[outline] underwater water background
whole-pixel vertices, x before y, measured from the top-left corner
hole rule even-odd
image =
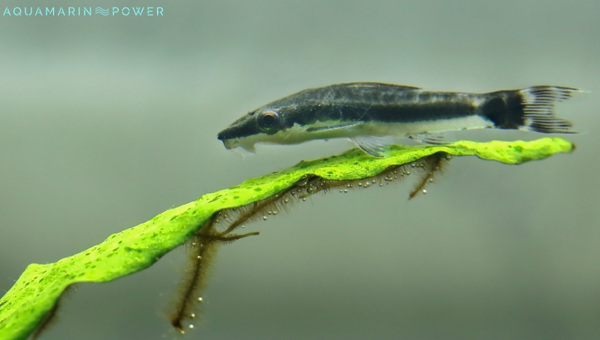
[[[245,228],[262,234],[224,246],[219,251],[205,290],[202,317],[185,339],[321,339],[399,338],[414,339],[600,339],[600,272],[599,109],[600,1],[487,1],[314,1],[292,2],[270,1],[162,1],[151,4],[164,7],[164,16],[0,17],[0,159],[0,292],[6,292],[29,263],[51,263],[97,244],[111,234],[141,223],[169,208],[194,200],[198,196],[310,159],[342,152],[353,145],[346,141],[317,141],[294,146],[258,146],[256,155],[245,158],[225,149],[215,134],[244,113],[273,100],[305,88],[349,81],[379,81],[420,86],[426,89],[483,92],[545,84],[576,86],[589,91],[558,105],[558,114],[573,121],[580,134],[565,136],[578,145],[574,153],[514,167],[472,158],[455,158],[424,194],[408,202],[412,180],[382,188],[318,195],[269,220],[250,224]],[[166,318],[187,262],[182,246],[143,272],[106,284],[79,284],[64,301],[55,323],[41,339],[180,339]],[[498,139],[535,139],[543,135],[516,131],[485,131],[451,135],[455,138]],[[72,1],[37,1],[26,6],[73,6]],[[149,5],[133,0],[114,2],[120,7]],[[77,1],[77,6],[106,6],[96,1]],[[5,1],[0,8],[22,6],[21,2]]]

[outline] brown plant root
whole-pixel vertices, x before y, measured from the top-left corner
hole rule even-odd
[[[442,171],[443,167],[449,158],[449,155],[440,152],[432,155],[428,157],[422,159],[422,161],[419,165],[421,166],[424,171],[418,183],[415,187],[409,194],[409,199],[413,198],[420,192],[426,194],[427,192],[425,188],[427,184],[433,182],[434,178],[434,175],[438,172]]]
[[[219,245],[226,243],[230,243],[248,236],[259,235],[258,231],[241,234],[233,233],[240,228],[244,228],[246,223],[261,219],[266,220],[269,216],[276,215],[282,210],[286,210],[292,202],[304,201],[313,194],[338,189],[340,193],[345,193],[354,188],[368,188],[374,186],[383,186],[395,181],[400,180],[414,172],[422,172],[423,174],[409,195],[409,199],[414,198],[419,192],[426,193],[425,187],[428,183],[432,182],[435,174],[441,170],[449,158],[447,154],[441,152],[423,158],[408,164],[390,167],[378,175],[366,179],[345,181],[327,180],[315,175],[310,175],[301,179],[291,187],[277,194],[260,201],[236,208],[224,209],[214,214],[197,233],[192,239],[190,250],[190,270],[181,285],[180,293],[176,303],[175,310],[170,317],[171,323],[180,333],[185,334],[184,320],[196,318],[192,310],[202,299],[199,292],[206,286],[205,282],[212,259]],[[191,323],[188,328],[194,328]]]
[[[202,297],[196,295],[206,286],[205,279],[208,275],[208,271],[214,255],[218,247],[222,243],[228,243],[245,237],[260,234],[256,232],[238,235],[228,235],[233,229],[218,233],[215,229],[216,220],[215,215],[206,223],[192,239],[189,254],[190,265],[191,269],[181,285],[181,291],[178,298],[174,312],[170,317],[171,325],[182,334],[186,333],[183,324],[183,320],[196,318],[196,314],[192,312],[193,307],[202,301]],[[194,326],[190,324],[190,329]]]

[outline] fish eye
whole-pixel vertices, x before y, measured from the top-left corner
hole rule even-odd
[[[269,131],[275,128],[279,125],[279,116],[277,112],[273,111],[267,111],[260,113],[257,117],[257,123],[260,129],[264,131]]]

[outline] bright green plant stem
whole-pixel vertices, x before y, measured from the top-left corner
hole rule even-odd
[[[197,232],[212,215],[223,209],[239,207],[262,200],[285,190],[307,175],[317,175],[327,180],[342,181],[364,179],[378,175],[389,167],[406,164],[438,152],[443,152],[456,156],[466,156],[471,155],[508,164],[519,164],[527,161],[544,159],[556,153],[570,152],[575,148],[570,142],[560,138],[544,138],[532,141],[514,141],[510,142],[494,141],[482,143],[467,141],[459,141],[448,145],[394,146],[386,158],[373,158],[356,149],[351,150],[340,155],[312,161],[303,161],[292,167],[261,177],[247,180],[239,185],[216,192],[204,195],[195,201],[166,211],[148,221],[134,227],[109,236],[105,241],[79,253],[49,264],[30,264],[15,284],[0,300],[0,339],[24,339],[33,332],[44,317],[54,306],[65,289],[71,284],[85,282],[107,282],[137,272],[150,266],[168,252],[185,242]]]

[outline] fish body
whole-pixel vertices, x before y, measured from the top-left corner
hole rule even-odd
[[[272,102],[248,113],[219,133],[218,137],[228,149],[239,147],[253,152],[255,143],[294,144],[316,139],[350,138],[364,151],[376,157],[382,157],[385,145],[381,137],[415,137],[427,141],[430,135],[447,131],[490,128],[505,129],[519,129],[547,133],[574,133],[571,122],[554,115],[554,103],[567,99],[578,89],[564,86],[536,86],[518,90],[505,90],[486,93],[436,92],[422,90],[418,87],[370,82],[338,84],[304,90]]]

